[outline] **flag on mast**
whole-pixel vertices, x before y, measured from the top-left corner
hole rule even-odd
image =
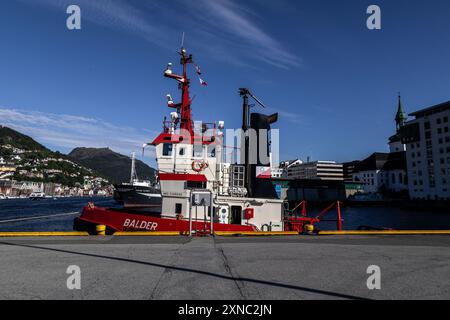
[[[202,75],[202,72],[200,66],[196,64],[194,64],[195,69],[199,79],[200,83],[201,86],[205,87],[207,86],[207,82],[203,80],[200,76]]]
[[[202,73],[200,67],[196,64],[195,63],[195,68],[198,75],[201,75]]]

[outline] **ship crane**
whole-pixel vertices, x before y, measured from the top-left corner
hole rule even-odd
[[[240,88],[239,91],[241,96],[248,95],[254,99],[261,107],[266,108],[266,106],[262,103],[260,99],[258,98],[253,94],[252,94],[250,90],[246,88]]]

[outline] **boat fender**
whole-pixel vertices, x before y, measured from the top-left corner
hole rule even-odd
[[[266,232],[270,232],[271,230],[271,229],[270,225],[266,224],[264,224],[263,226],[262,224],[261,231]]]

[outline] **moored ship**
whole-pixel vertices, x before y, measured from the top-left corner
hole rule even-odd
[[[268,115],[257,113],[250,113],[249,98],[253,98],[260,105],[260,101],[247,89],[242,88],[238,91],[243,100],[243,114],[241,136],[242,142],[240,151],[243,158],[243,164],[237,164],[227,161],[223,142],[225,125],[222,120],[211,123],[194,123],[191,116],[190,80],[187,75],[187,65],[194,64],[193,57],[182,47],[179,53],[183,70],[181,75],[174,74],[171,62],[163,73],[165,77],[176,81],[181,92],[181,102],[176,104],[168,94],[168,107],[175,111],[170,113],[170,120],[164,119],[162,132],[150,144],[155,147],[162,200],[160,213],[146,212],[125,207],[120,209],[100,208],[92,204],[84,208],[81,215],[75,222],[75,229],[91,231],[98,225],[105,225],[109,233],[116,231],[173,231],[195,233],[211,233],[215,231],[283,231],[285,227],[283,203],[278,197],[269,175],[260,173],[270,172],[270,164],[260,160],[258,155],[263,154],[270,159],[270,146],[269,131],[278,118],[278,114]],[[257,161],[250,160],[250,143],[256,146]],[[250,141],[249,129],[257,132],[256,141]],[[195,65],[198,74],[200,69]],[[201,78],[200,83],[205,84]]]
[[[34,192],[30,194],[28,198],[31,200],[39,200],[46,199],[46,197],[45,193],[41,192]]]
[[[132,153],[132,159],[130,181],[129,183],[118,184],[114,185],[114,199],[126,208],[145,210],[151,212],[160,213],[162,200],[161,192],[156,182],[139,180],[136,170],[135,161],[135,153]]]
[[[135,181],[132,183],[124,183],[119,185],[115,185],[114,195],[114,199],[125,207],[127,208],[148,209],[154,209],[151,211],[159,212],[161,207],[162,199],[161,195],[160,190],[153,186],[152,182],[145,182]]]

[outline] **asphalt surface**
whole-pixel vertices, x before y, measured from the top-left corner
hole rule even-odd
[[[450,299],[450,236],[361,236],[245,237],[188,238],[184,237],[107,237],[40,238],[0,238],[0,299],[211,299],[216,300],[231,299]],[[78,265],[81,271],[81,290],[68,290],[66,283],[69,276],[66,272],[69,265]],[[366,283],[369,276],[366,269],[371,265],[378,265],[381,271],[381,290],[369,290]]]

